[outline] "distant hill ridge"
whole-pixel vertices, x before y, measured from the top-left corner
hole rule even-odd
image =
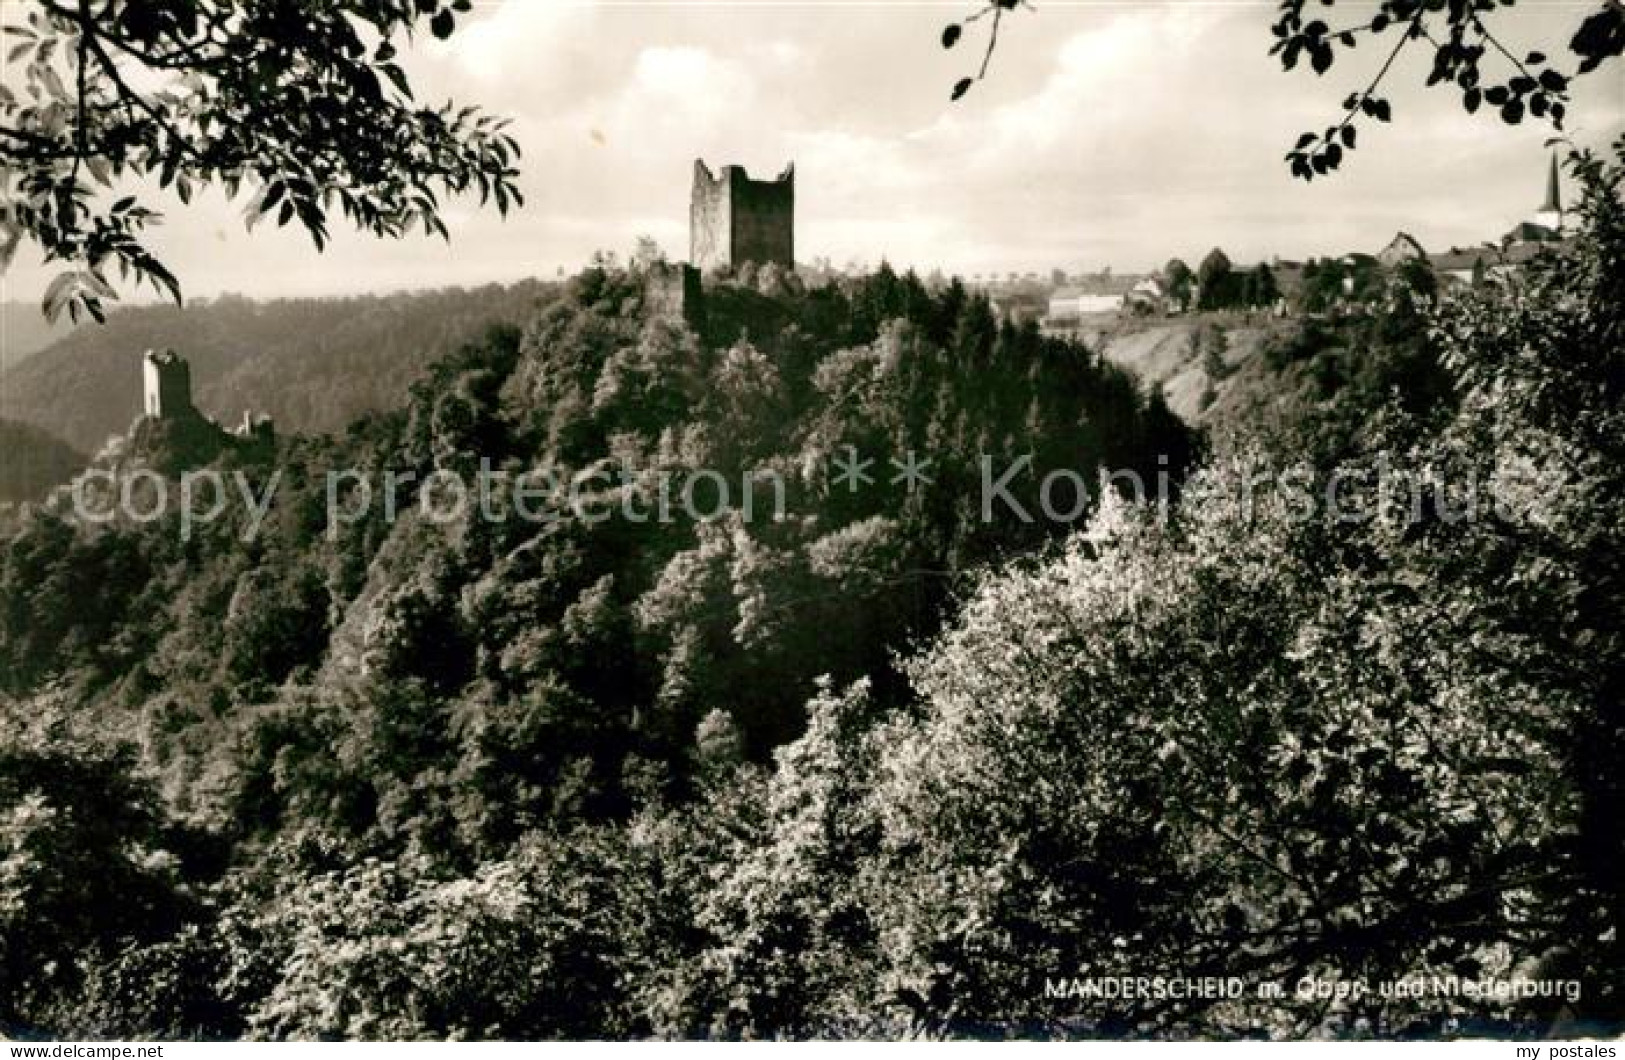
[[[33,425],[0,419],[0,504],[39,500],[52,487],[67,481],[87,463],[87,458],[59,439]]]
[[[0,372],[20,366],[26,359],[70,333],[76,326],[65,314],[55,322],[47,321],[36,301],[0,301]]]
[[[170,306],[130,307],[111,314],[106,326],[84,325],[0,375],[0,417],[38,425],[82,451],[95,452],[109,437],[125,432],[140,411],[140,357],[146,348],[175,348],[190,361],[198,409],[222,423],[235,423],[246,408],[270,414],[282,430],[297,433],[335,433],[363,414],[397,407],[405,402],[409,386],[431,363],[480,336],[493,323],[523,323],[550,294],[554,285],[533,280],[513,284],[346,298],[257,301],[231,295],[181,308]]]

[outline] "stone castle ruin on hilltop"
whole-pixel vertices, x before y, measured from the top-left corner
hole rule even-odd
[[[695,161],[690,213],[690,264],[704,271],[738,268],[748,262],[763,265],[773,263],[786,270],[794,269],[794,162],[776,178],[768,181],[752,180],[742,165],[726,165],[714,176],[702,159]]]
[[[172,423],[206,419],[192,402],[190,368],[188,362],[172,350],[147,350],[143,357],[143,416],[153,420]],[[235,432],[237,438],[268,441],[274,436],[274,424],[269,416],[245,410],[242,420]]]
[[[645,272],[646,309],[653,318],[682,322],[703,333],[705,324],[703,273],[732,273],[748,264],[759,266],[771,264],[786,271],[794,270],[794,163],[789,164],[777,178],[769,181],[752,180],[742,166],[726,165],[714,176],[703,160],[695,160],[690,205],[690,254],[688,263],[675,264],[657,263]]]
[[[196,413],[191,401],[191,385],[189,364],[172,350],[148,350],[143,356],[143,413],[156,419],[180,419]]]
[[[167,473],[175,473],[207,462],[228,446],[243,451],[270,451],[275,437],[274,422],[267,416],[245,412],[240,426],[230,434],[202,413],[192,400],[190,365],[173,350],[147,350],[142,357],[142,413],[127,438],[117,443],[122,452],[145,460]]]

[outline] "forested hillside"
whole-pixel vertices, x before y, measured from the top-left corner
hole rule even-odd
[[[140,411],[140,357],[147,348],[173,348],[190,361],[196,403],[204,413],[234,427],[245,410],[271,414],[285,429],[302,433],[337,432],[363,413],[399,408],[405,401],[407,386],[433,362],[482,334],[491,324],[523,322],[548,295],[553,286],[529,280],[515,285],[335,299],[303,299],[257,302],[231,295],[178,307],[167,305],[132,307],[111,313],[105,325],[79,327],[0,377],[0,415],[40,426],[85,452],[96,452],[110,436],[124,432]]]
[[[185,534],[177,518],[97,529],[61,510],[37,514],[0,554],[0,1024],[81,1036],[322,1038],[904,1035],[1340,1037],[1543,1033],[1555,1019],[1608,1028],[1620,1020],[1622,627],[1625,216],[1618,169],[1586,163],[1585,233],[1570,255],[1437,303],[1396,279],[1385,308],[1300,328],[1264,351],[1223,441],[1206,447],[1161,402],[1089,350],[996,322],[983,299],[887,272],[809,292],[776,271],[708,283],[700,326],[685,326],[661,271],[586,270],[521,326],[498,328],[433,365],[400,410],[363,418],[337,438],[280,438],[274,451],[228,450],[211,468],[272,501],[261,522],[242,504]],[[1335,1004],[1294,984],[1446,976],[1577,981],[1575,997],[1376,996]],[[1234,976],[1248,991],[1230,999],[1075,994],[1074,977]],[[683,483],[740,483],[769,473],[784,485],[783,505],[686,507]],[[515,519],[531,485],[559,473],[584,487],[585,507]],[[1089,491],[1069,517],[1028,519],[1064,470]],[[1142,505],[1094,476],[1103,468],[1182,484]],[[490,506],[438,507],[450,480],[472,480],[491,467]],[[999,503],[986,505],[985,473],[1032,458]],[[393,517],[356,483],[402,483]],[[1321,508],[1328,482],[1359,519]],[[910,453],[931,463],[919,477],[895,470]]]
[[[936,294],[892,273],[805,293],[792,280],[711,284],[699,335],[670,314],[642,274],[592,269],[521,329],[501,328],[434,365],[402,411],[360,420],[340,439],[284,438],[274,455],[227,453],[215,470],[280,487],[263,532],[245,545],[246,512],[238,508],[185,542],[174,520],[96,533],[62,511],[38,517],[0,559],[0,681],[14,701],[87,731],[124,733],[141,745],[170,819],[239,851],[225,886],[245,885],[265,849],[298,859],[316,835],[357,856],[432,857],[434,872],[471,870],[548,834],[623,823],[654,806],[678,806],[799,734],[820,681],[870,680],[890,703],[906,694],[893,657],[936,630],[961,578],[985,563],[1027,551],[1070,528],[1065,522],[1025,522],[1005,507],[983,520],[977,486],[981,456],[1074,470],[1089,491],[1101,466],[1177,477],[1194,452],[1193,438],[1160,403],[1084,350],[996,323],[987,304],[954,285]],[[715,518],[490,520],[471,510],[452,526],[434,525],[404,493],[402,517],[329,520],[323,497],[328,472],[474,475],[482,461],[496,469],[589,468],[603,498],[701,473],[732,485],[731,507]],[[14,949],[8,1018],[36,1021],[85,987],[67,962],[46,977],[43,962],[98,940],[66,922],[50,941]],[[272,995],[246,1001],[216,1033],[298,1033],[309,1014]],[[782,510],[765,490],[754,513],[739,509],[746,477],[770,473],[782,481]],[[854,451],[879,464],[861,487],[837,481],[833,458]],[[929,481],[894,483],[891,462],[912,451],[929,463]],[[1011,481],[1011,496],[1036,509],[1036,476]],[[520,478],[497,487],[512,502]]]

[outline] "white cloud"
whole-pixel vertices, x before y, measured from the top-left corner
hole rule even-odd
[[[549,69],[559,57],[589,43],[596,10],[589,0],[562,3],[551,0],[503,0],[498,4],[477,6],[450,40],[429,47],[431,54],[449,57],[464,73],[488,83],[513,75],[532,77]]]
[[[509,0],[478,6],[448,43],[422,36],[406,62],[423,99],[457,98],[515,118],[512,130],[522,143],[526,209],[504,221],[458,202],[451,247],[423,239],[391,244],[344,236],[326,257],[286,233],[243,237],[234,219],[172,205],[161,247],[191,289],[203,293],[248,262],[229,282],[250,293],[275,294],[289,283],[349,290],[407,276],[467,282],[579,264],[598,246],[625,250],[635,234],[650,230],[675,254],[683,249],[692,161],[740,165],[761,176],[798,164],[798,248],[802,254],[978,271],[1112,264],[1121,269],[1201,254],[1220,243],[1237,259],[1373,248],[1403,227],[1434,247],[1492,238],[1536,205],[1546,162],[1541,131],[1467,117],[1448,90],[1422,91],[1425,70],[1407,59],[1396,70],[1394,125],[1361,128],[1359,145],[1336,178],[1307,185],[1291,180],[1280,158],[1300,130],[1325,126],[1350,88],[1362,85],[1380,56],[1364,46],[1322,78],[1280,72],[1268,55],[1268,6],[1181,3],[1051,4],[1009,20],[987,80],[954,105],[947,88],[979,60],[975,38],[947,53],[936,43],[941,17],[918,5],[631,5],[563,0]],[[1577,82],[1572,124],[1598,145],[1619,131],[1625,99],[1594,76]],[[1574,12],[1529,9],[1506,26],[1519,47],[1568,38]],[[39,271],[12,276],[17,294],[46,281]]]
[[[691,121],[709,125],[730,119],[745,119],[753,101],[755,82],[741,63],[721,60],[707,50],[691,46],[651,46],[640,51],[634,61],[630,81],[619,100],[619,123],[624,131],[634,134],[676,129],[692,132]]]

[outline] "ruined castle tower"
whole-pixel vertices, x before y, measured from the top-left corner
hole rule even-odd
[[[158,419],[178,419],[192,414],[194,410],[191,399],[189,364],[172,350],[147,350],[143,359],[143,410],[146,415]]]
[[[786,269],[794,269],[794,166],[792,162],[774,181],[752,180],[742,166],[728,165],[714,177],[703,160],[696,160],[691,201],[691,235],[690,262],[699,269],[736,268],[748,261],[760,265],[772,262]]]
[[[705,320],[703,289],[700,270],[694,266],[686,264],[658,262],[649,267],[645,274],[645,305],[651,317],[689,326],[698,332],[704,332]]]

